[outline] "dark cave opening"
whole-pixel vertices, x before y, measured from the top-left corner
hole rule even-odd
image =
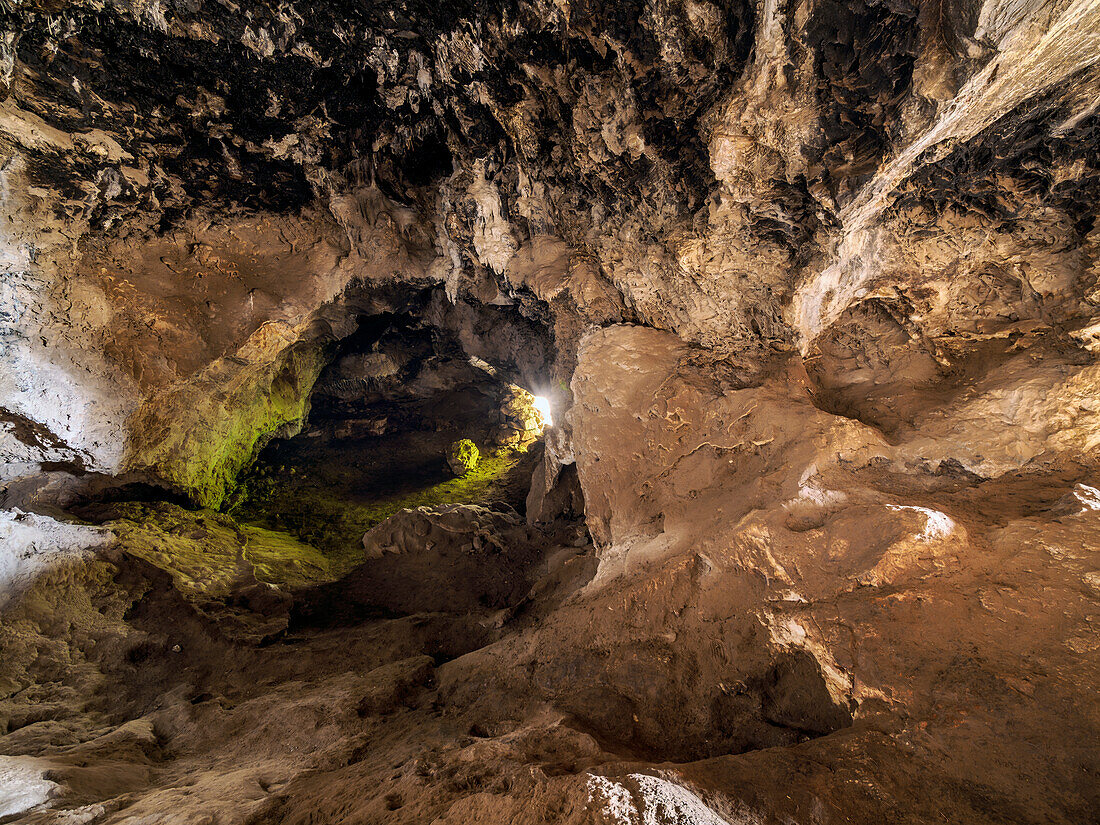
[[[544,420],[530,393],[483,360],[468,355],[453,334],[409,313],[385,312],[360,316],[356,331],[340,342],[312,391],[307,423],[295,436],[272,439],[241,479],[228,511],[239,521],[290,533],[335,560],[341,569],[356,562],[362,555],[362,537],[367,531],[402,509],[455,504],[479,504],[523,516],[532,473],[541,457]],[[460,474],[448,464],[448,450],[465,439],[476,445],[477,462]]]

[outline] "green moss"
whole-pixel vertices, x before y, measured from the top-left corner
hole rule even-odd
[[[447,452],[447,463],[456,476],[463,477],[478,466],[480,455],[478,448],[472,440],[465,438],[452,443]]]
[[[158,397],[139,412],[133,430],[140,434],[130,452],[129,467],[147,471],[188,495],[199,506],[214,509],[221,507],[240,473],[273,434],[295,432],[308,412],[309,394],[326,360],[320,346],[296,345],[284,350],[268,365],[239,365],[225,359],[165,397]]]
[[[491,498],[494,485],[523,459],[523,451],[501,451],[483,457],[477,466],[462,476],[427,485],[419,489],[367,502],[352,500],[339,486],[315,485],[271,476],[247,479],[239,504],[230,512],[241,520],[255,520],[270,528],[288,531],[319,549],[331,565],[334,573],[338,576],[362,560],[362,534],[402,509],[453,503],[482,503]]]
[[[253,575],[258,580],[281,587],[298,587],[335,578],[332,562],[315,548],[287,534],[238,523],[228,515],[209,511],[192,511],[167,503],[127,503],[112,505],[112,519],[106,525],[118,536],[122,549],[171,573],[177,588],[189,596],[210,599],[226,596],[235,582]]]

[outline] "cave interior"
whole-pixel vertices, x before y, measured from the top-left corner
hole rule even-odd
[[[931,825],[1086,825],[1100,818],[1100,0],[358,0],[0,0],[0,825]]]

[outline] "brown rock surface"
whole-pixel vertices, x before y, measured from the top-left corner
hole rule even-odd
[[[714,0],[366,2],[11,1],[0,9],[0,821],[65,824],[575,823],[579,825],[829,825],[833,823],[1090,823],[1100,809],[1100,106],[1100,0]],[[469,436],[483,453],[479,468],[456,479],[443,462],[446,445]],[[530,396],[547,398],[555,424],[539,435]]]

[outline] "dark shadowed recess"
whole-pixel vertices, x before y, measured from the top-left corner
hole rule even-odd
[[[301,432],[271,441],[241,479],[231,510],[235,518],[290,532],[335,558],[349,558],[360,552],[363,533],[402,508],[453,503],[490,503],[521,514],[541,447],[530,443],[533,433],[520,444],[515,439],[510,416],[511,382],[529,383],[524,376],[547,370],[550,346],[546,329],[521,317],[514,307],[486,307],[463,303],[456,305],[429,289],[392,311],[363,313],[354,332],[333,345],[331,359],[311,391],[308,419]],[[457,478],[445,459],[450,446],[462,438],[476,442],[481,461],[467,476]],[[517,339],[527,348],[525,370],[509,359]]]
[[[813,51],[818,82],[816,91],[823,130],[820,162],[834,198],[842,203],[873,175],[897,135],[899,109],[911,90],[914,66],[919,48],[918,5],[908,0],[872,0],[866,3],[853,0],[826,0],[815,5],[813,16],[807,28],[807,46]]]
[[[938,162],[925,165],[908,182],[897,204],[902,207],[918,203],[939,214],[952,209],[1007,223],[1024,218],[1038,206],[1062,211],[1072,220],[1080,239],[1092,229],[1096,205],[1100,197],[1100,111],[1078,118],[1074,116],[1075,101],[1060,88],[1046,91],[1002,117]],[[1072,165],[1082,166],[1070,176],[1059,172]],[[1083,75],[1068,79],[1064,85],[1073,88]]]

